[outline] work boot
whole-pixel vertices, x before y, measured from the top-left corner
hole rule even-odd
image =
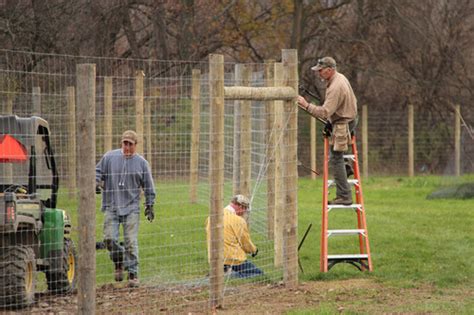
[[[117,282],[123,281],[124,278],[123,273],[123,269],[122,265],[118,265],[118,263],[115,267],[114,277]]]
[[[336,198],[330,201],[328,201],[328,205],[352,205],[352,198],[350,198],[336,197]]]
[[[128,276],[128,286],[131,287],[138,287],[139,285],[139,280],[137,274],[133,273],[129,273]]]

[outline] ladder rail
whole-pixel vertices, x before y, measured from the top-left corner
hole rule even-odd
[[[328,252],[328,237],[327,233],[328,225],[328,190],[329,188],[327,184],[328,178],[328,167],[329,159],[328,161],[329,151],[329,142],[328,137],[324,137],[324,147],[323,184],[323,192],[322,209],[323,207],[322,215],[322,219],[321,236],[322,240],[321,244],[320,267],[321,272],[328,272],[328,262],[327,258]]]
[[[370,252],[369,238],[368,231],[365,214],[361,213],[360,209],[357,210],[358,229],[365,229],[365,237],[359,235],[360,254],[368,254],[368,267],[369,271],[372,271],[372,262]],[[359,185],[355,186],[356,192],[356,202],[364,207],[364,201],[363,196],[362,183],[360,177],[360,173],[359,166],[357,145],[356,140],[357,140],[355,134],[352,137],[352,150],[354,157],[353,167],[354,169],[354,177],[358,180],[358,184]],[[365,269],[363,266],[363,270]]]

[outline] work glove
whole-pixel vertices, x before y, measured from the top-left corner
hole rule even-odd
[[[154,213],[153,206],[151,205],[147,205],[145,208],[145,215],[149,222],[151,222],[153,221],[155,216]]]
[[[324,137],[330,137],[332,132],[332,124],[329,122],[327,122],[324,128],[322,133]]]
[[[258,252],[258,247],[255,252],[250,255],[253,257],[257,256]]]
[[[100,185],[96,185],[95,190],[96,190],[96,194],[101,194],[102,190],[101,186]]]

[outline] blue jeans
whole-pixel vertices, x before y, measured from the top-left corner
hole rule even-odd
[[[105,211],[104,230],[104,241],[109,252],[110,257],[117,267],[119,266],[126,269],[130,273],[138,275],[138,242],[137,238],[139,225],[140,212],[133,212],[127,215],[120,216],[114,211]],[[119,233],[120,223],[123,227],[124,243],[119,243]]]
[[[239,265],[224,265],[224,270],[227,271],[229,267],[230,268],[232,269],[231,277],[240,278],[248,278],[263,275],[263,271],[262,271],[251,262],[247,259],[245,262]]]

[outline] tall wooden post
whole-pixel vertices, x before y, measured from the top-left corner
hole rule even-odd
[[[105,77],[104,80],[104,153],[112,150],[113,142],[112,144],[113,128],[113,116],[112,111],[113,89],[113,84],[112,77]]]
[[[317,141],[316,128],[316,118],[311,116],[310,119],[310,152],[311,170],[317,171],[316,170],[316,166],[317,168],[316,161],[316,153],[317,155],[316,146]],[[316,179],[316,173],[312,171],[311,172],[311,179],[314,180]]]
[[[461,114],[460,110],[461,110],[459,103],[458,105],[455,105],[455,127],[454,138],[455,156],[454,165],[455,173],[454,171],[455,176],[460,176],[461,174]]]
[[[244,100],[246,101],[241,101],[241,123],[240,127],[241,143],[241,157],[240,159],[241,163],[240,192],[238,192],[250,198],[251,182],[251,136],[252,130],[251,119],[252,115],[251,110],[251,101]],[[236,65],[242,67],[241,74],[242,72],[241,83],[242,86],[250,86],[252,70],[250,65],[246,64],[247,65]]]
[[[367,179],[369,175],[368,150],[368,106],[363,104],[362,109],[362,149],[363,171],[363,176],[366,180]]]
[[[41,116],[41,88],[39,87],[33,87],[32,93],[33,109],[33,115],[36,116]]]
[[[135,111],[136,119],[135,130],[137,134],[138,139],[138,143],[137,152],[143,156],[145,146],[144,141],[144,81],[144,72],[141,70],[137,70],[135,77]]]
[[[233,147],[233,179],[232,183],[233,195],[239,194],[241,186],[241,123],[242,119],[241,102],[240,100],[234,100],[234,127],[233,138],[234,142]],[[235,84],[240,86],[242,79],[242,71],[243,69],[241,65],[237,64],[234,66]]]
[[[267,235],[268,239],[272,240],[274,239],[275,201],[275,150],[275,133],[273,128],[275,121],[275,101],[267,101],[265,105],[266,129],[266,143],[267,150],[266,154],[268,166],[267,167]],[[266,60],[264,72],[265,86],[270,87],[275,86],[274,74],[275,64],[274,66],[275,60]]]
[[[67,156],[68,172],[67,181],[67,185],[69,194],[69,198],[72,199],[76,197],[77,170],[76,167],[76,110],[75,89],[74,85],[67,87],[67,104],[68,126]]]
[[[234,140],[234,169],[233,177],[234,181],[233,186],[233,194],[242,194],[250,198],[251,164],[251,102],[247,100],[237,100],[235,103]],[[243,86],[249,86],[251,78],[251,69],[249,65],[241,64],[235,64],[235,77],[236,85]]]
[[[414,174],[414,108],[412,104],[408,105],[408,176],[413,178]]]
[[[274,265],[278,268],[283,266],[283,242],[284,226],[285,206],[286,194],[285,196],[284,166],[283,166],[286,149],[283,145],[283,130],[285,123],[283,101],[275,101],[274,105],[275,125],[273,129],[275,135],[273,144],[275,149],[275,173],[274,177],[275,187],[275,202],[274,225]],[[283,83],[283,63],[275,63],[274,70],[274,76],[275,86],[281,86]]]
[[[153,103],[149,97],[148,99],[144,105],[144,144],[143,142],[144,155],[149,164],[151,170],[153,171],[152,142],[152,126],[151,119],[152,113],[151,109]],[[151,91],[150,96],[153,96],[153,91]]]
[[[211,119],[210,126],[210,150],[209,167],[211,188],[210,197],[210,215],[209,219],[210,225],[210,302],[211,308],[221,307],[223,303],[224,276],[223,267],[224,258],[223,253],[223,202],[224,194],[223,190],[224,182],[224,59],[222,55],[212,54],[209,57],[209,83],[210,115]]]
[[[201,71],[198,69],[192,69],[192,94],[191,98],[192,104],[192,122],[191,145],[190,170],[190,203],[196,203],[197,201],[198,172],[199,170],[199,157],[200,141],[199,137],[200,133],[200,106],[201,84]]]
[[[285,215],[286,213],[284,240],[284,282],[289,287],[296,287],[298,283],[298,243],[297,239],[298,233],[298,219],[297,196],[298,186],[297,163],[297,126],[298,110],[294,100],[284,101],[285,114],[288,119],[288,124],[285,130],[284,143],[286,150],[285,160],[286,200]],[[293,49],[284,49],[282,52],[282,60],[285,73],[285,85],[291,87],[298,92],[298,64],[297,51]]]
[[[96,152],[95,143],[95,120],[96,68],[95,64],[79,64],[76,68],[77,106],[77,113],[78,135],[79,139],[90,139],[87,141],[82,141],[78,151],[78,183],[79,193],[78,216],[79,243],[78,274],[78,310],[79,314],[95,314],[96,282],[96,263],[95,240],[96,215],[95,202],[95,156]]]

